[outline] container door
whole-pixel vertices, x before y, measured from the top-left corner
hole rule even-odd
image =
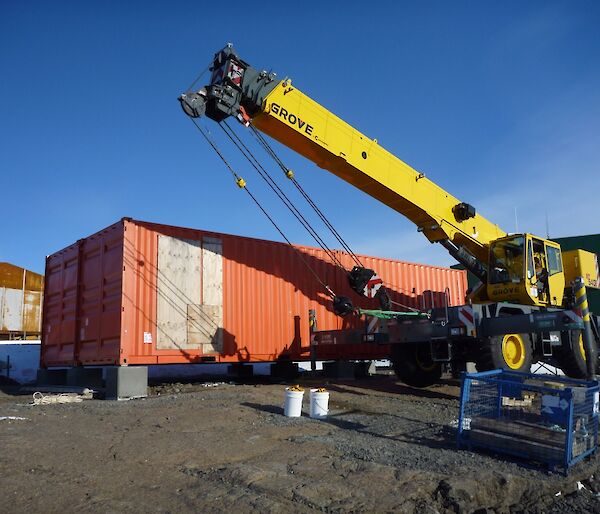
[[[157,350],[200,350],[204,353],[219,353],[222,348],[222,245],[220,240],[206,237],[202,240],[184,239],[159,235],[158,241],[157,312]]]
[[[70,365],[75,363],[75,356],[77,336],[77,307],[79,299],[78,287],[79,267],[79,246],[73,246],[66,250],[48,258],[46,262],[45,282],[44,325],[42,331],[42,354],[41,361],[44,366],[63,365]]]

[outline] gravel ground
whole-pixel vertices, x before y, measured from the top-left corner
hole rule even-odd
[[[282,416],[284,385],[271,383],[219,384],[207,388],[206,383],[169,384],[152,387],[150,398],[126,402],[90,401],[75,404],[27,406],[30,397],[17,395],[9,386],[0,395],[0,416],[22,417],[26,420],[0,420],[0,512],[309,512],[392,512],[443,513],[472,512],[551,513],[600,512],[597,457],[575,467],[567,477],[491,455],[456,449],[453,424],[458,412],[458,383],[451,381],[422,390],[402,386],[390,376],[379,376],[361,381],[324,383],[315,378],[301,381],[307,388],[325,384],[331,394],[330,415],[325,421]]]

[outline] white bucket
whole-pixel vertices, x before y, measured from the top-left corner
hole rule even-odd
[[[293,391],[286,387],[285,401],[284,408],[284,415],[288,417],[301,417],[302,405],[304,391]]]
[[[321,392],[317,389],[310,389],[310,418],[323,418],[327,417],[328,412],[329,392]]]

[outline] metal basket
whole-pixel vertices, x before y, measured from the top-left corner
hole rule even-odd
[[[462,380],[458,434],[458,446],[470,448],[477,447],[545,464],[550,468],[561,468],[566,472],[575,463],[594,453],[597,447],[598,434],[599,387],[597,382],[572,379],[550,375],[539,375],[501,370],[494,370],[480,373],[464,373]]]

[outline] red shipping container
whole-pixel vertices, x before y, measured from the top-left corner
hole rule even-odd
[[[372,300],[362,299],[350,290],[344,271],[333,265],[325,252],[319,249],[269,241],[124,219],[46,258],[41,366],[166,364],[198,362],[266,362],[281,359],[310,360],[309,310],[315,310],[319,330],[361,327],[362,321],[355,317],[340,318],[333,313],[331,300],[303,262],[307,263],[337,294],[351,297],[357,306],[376,308]],[[447,288],[451,305],[462,303],[467,288],[465,272],[457,270],[365,256],[359,256],[364,265],[375,270],[383,279],[393,300],[416,307],[438,305]],[[360,359],[384,358],[390,353],[387,346],[361,343],[330,348],[331,358]],[[336,250],[338,258],[348,270],[354,263],[348,254]]]

